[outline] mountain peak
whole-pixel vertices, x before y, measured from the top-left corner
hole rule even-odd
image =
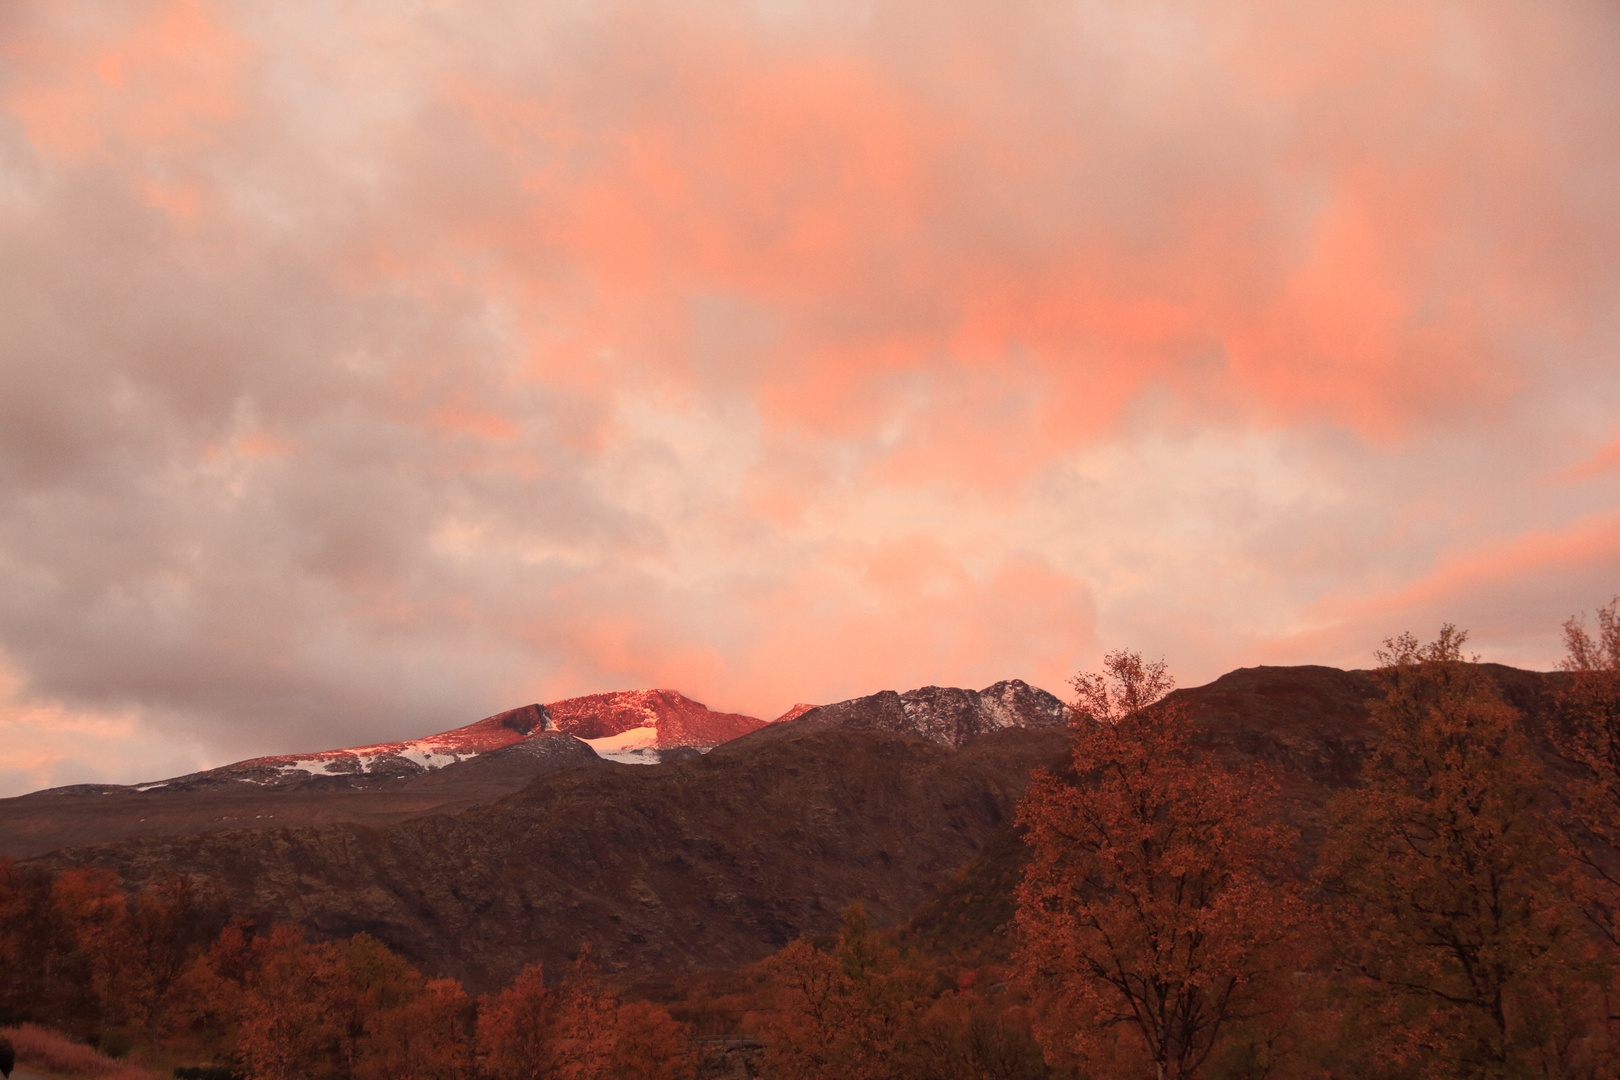
[[[1064,728],[1069,722],[1070,710],[1060,699],[1021,680],[1004,680],[978,691],[954,687],[927,686],[903,692],[888,690],[823,706],[796,706],[769,727],[772,733],[831,729],[874,730],[916,735],[955,749],[980,736],[1004,728]]]

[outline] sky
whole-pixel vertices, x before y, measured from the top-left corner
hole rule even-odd
[[[0,9],[0,796],[64,783],[145,781],[248,757],[420,736],[528,702],[654,686],[757,717],[886,689],[1025,679],[1058,693],[1115,647],[1164,658],[1183,686],[1259,663],[1369,667],[1383,638],[1457,623],[1483,659],[1547,670],[1560,661],[1562,622],[1620,594],[1620,10],[1605,0],[1029,0],[614,0],[237,3],[208,0],[11,0]]]

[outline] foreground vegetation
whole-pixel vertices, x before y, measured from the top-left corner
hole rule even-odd
[[[684,1078],[742,1070],[784,1080],[1304,1077],[1609,1077],[1620,1071],[1620,1010],[1613,1001],[1620,950],[1620,617],[1610,604],[1592,635],[1577,621],[1566,626],[1569,678],[1548,729],[1534,732],[1463,652],[1464,635],[1448,626],[1429,644],[1406,635],[1385,643],[1371,717],[1380,739],[1357,784],[1333,799],[1325,844],[1305,852],[1264,769],[1231,767],[1199,745],[1188,717],[1164,696],[1171,684],[1163,665],[1115,652],[1101,674],[1080,676],[1070,766],[1035,779],[1018,812],[1029,856],[1018,880],[1012,946],[941,944],[911,933],[873,933],[859,908],[848,910],[839,934],[797,942],[752,968],[666,988],[610,988],[595,976],[587,949],[566,973],[527,968],[505,990],[474,998],[452,979],[426,977],[370,936],[311,943],[296,928],[238,923],[201,887],[179,877],[130,897],[106,874],[82,868],[55,874],[0,864],[0,1012],[67,1031],[150,1066],[215,1066],[251,1080]]]

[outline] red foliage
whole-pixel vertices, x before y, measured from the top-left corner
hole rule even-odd
[[[794,943],[760,965],[772,988],[770,1007],[754,1015],[752,1025],[765,1041],[765,1074],[780,1080],[941,1080],[960,1077],[1005,1080],[1043,1080],[1053,1075],[1030,1032],[1030,1016],[1022,1004],[986,997],[973,990],[978,972],[937,970],[921,956],[903,954],[870,931],[859,905],[848,908],[836,946],[822,950],[806,939]]]
[[[766,1060],[773,1074],[785,1080],[877,1080],[887,1076],[923,989],[919,974],[900,965],[897,951],[882,945],[870,933],[864,913],[857,904],[846,911],[837,949],[823,953],[807,941],[794,942],[764,964],[780,992],[776,1008],[761,1024],[767,1043]]]
[[[307,944],[295,927],[277,926],[267,935],[251,942],[249,965],[242,987],[234,1051],[251,1080],[288,1080],[309,1075],[312,1063],[330,1059],[342,1033],[345,976],[339,951],[335,946]]]
[[[371,936],[362,934],[340,943],[310,944],[294,927],[276,926],[267,935],[251,938],[239,923],[228,927],[182,978],[183,1006],[175,1015],[192,1037],[215,1042],[251,1077],[272,1080],[290,1076],[333,1075],[375,1080],[385,1077],[436,1080],[471,1075],[473,1005],[453,979],[428,980]]]
[[[1598,637],[1590,636],[1581,622],[1573,618],[1565,624],[1567,655],[1561,667],[1572,676],[1571,685],[1559,701],[1562,724],[1551,733],[1555,748],[1578,772],[1563,785],[1567,804],[1560,819],[1568,845],[1566,850],[1586,871],[1577,879],[1582,908],[1611,946],[1620,946],[1620,618],[1619,599],[1598,610]]]
[[[696,1063],[690,1048],[687,1029],[672,1019],[664,1007],[640,1000],[620,1005],[614,1010],[606,1073],[613,1080],[689,1080],[695,1075]]]
[[[597,985],[587,951],[567,978],[555,989],[545,987],[541,966],[535,963],[521,972],[510,988],[484,1001],[478,1020],[478,1043],[486,1054],[485,1069],[494,1080],[686,1080],[694,1074],[695,1062],[687,1043],[687,1030],[658,1005],[642,1002],[622,1004]]]
[[[485,1056],[485,1069],[494,1080],[539,1080],[548,1075],[551,1060],[549,1044],[554,1016],[552,993],[545,987],[542,966],[537,963],[523,969],[508,988],[483,1002],[477,1022],[477,1041]]]
[[[458,983],[451,979],[438,979],[427,982],[416,996],[373,1013],[364,1021],[364,1034],[358,1046],[354,1074],[357,1080],[452,1080],[472,1074],[470,1029],[473,1015],[472,1003]]]
[[[1284,1013],[1290,976],[1301,963],[1299,927],[1306,909],[1289,874],[1296,834],[1277,820],[1274,782],[1259,771],[1234,772],[1194,745],[1190,719],[1174,702],[1161,700],[1172,684],[1162,663],[1145,664],[1137,653],[1115,652],[1106,657],[1106,673],[1078,677],[1072,757],[1073,779],[1038,773],[1018,811],[1033,855],[1017,893],[1020,978],[1052,1009],[1042,1037],[1048,1051],[1094,1069],[1140,1070],[1167,1080],[1193,1077],[1247,1025],[1261,1024]]]
[[[90,1046],[73,1040],[59,1032],[31,1024],[0,1028],[0,1040],[8,1041],[14,1047],[17,1063],[61,1077],[82,1078],[86,1080],[151,1080],[146,1071],[106,1056]]]
[[[1368,979],[1363,1028],[1371,1033],[1377,1067],[1410,1069],[1434,1077],[1576,1076],[1591,1051],[1581,1016],[1590,1006],[1590,938],[1581,931],[1563,889],[1568,883],[1540,812],[1546,787],[1517,713],[1500,699],[1486,673],[1461,655],[1465,635],[1447,624],[1436,641],[1423,646],[1409,634],[1387,642],[1378,676],[1386,694],[1371,707],[1381,742],[1362,773],[1362,784],[1334,800],[1332,832],[1324,851],[1324,880],[1344,898],[1346,953]]]
[[[65,871],[57,876],[50,891],[53,913],[89,969],[91,990],[100,1007],[101,1021],[119,1025],[146,1018],[132,1014],[145,1013],[144,1005],[150,1000],[146,990],[143,966],[134,954],[134,937],[126,896],[117,886],[115,877],[109,872],[78,868]]]

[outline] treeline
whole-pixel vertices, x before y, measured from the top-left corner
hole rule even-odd
[[[366,933],[338,942],[308,942],[297,927],[280,923],[256,933],[249,924],[227,921],[221,904],[177,877],[133,896],[121,891],[110,873],[82,868],[51,874],[0,861],[0,960],[6,975],[0,991],[0,1021],[45,1024],[78,1036],[115,1057],[138,1051],[144,1060],[191,1060],[175,1073],[263,1080],[455,1080],[477,1076],[506,1080],[551,1076],[596,1080],[676,1080],[694,1075],[695,1063],[685,1029],[657,1004],[621,1001],[596,981],[587,951],[562,979],[548,987],[537,964],[527,969],[505,990],[481,999],[472,999],[454,979],[429,978]]]
[[[594,976],[588,953],[549,982],[535,965],[500,992],[474,998],[452,979],[426,977],[370,936],[315,944],[287,925],[255,928],[231,921],[219,900],[178,878],[127,896],[109,875],[82,869],[52,875],[0,863],[0,1009],[172,1065],[215,1065],[247,1080],[542,1080],[655,1080],[743,1074],[781,1080],[1186,1080],[1602,1078],[1620,1075],[1620,623],[1613,604],[1601,610],[1595,635],[1573,621],[1555,718],[1540,731],[1501,699],[1487,672],[1463,654],[1464,635],[1448,626],[1433,643],[1405,635],[1385,643],[1370,711],[1377,742],[1356,785],[1333,797],[1307,846],[1272,773],[1212,752],[1172,697],[1166,668],[1127,651],[1110,654],[1103,673],[1079,676],[1071,759],[1064,770],[1036,776],[1018,812],[1030,859],[1020,873],[1012,949],[939,956],[902,934],[875,933],[852,907],[837,934],[795,943],[745,971],[627,998]]]
[[[8,976],[0,993],[0,1023],[33,1022],[65,1030],[110,1054],[175,1065],[174,1075],[247,1080],[540,1080],[687,1080],[726,1064],[706,1044],[752,1048],[744,1064],[778,1077],[999,1077],[1035,1080],[1072,1073],[1046,1067],[1026,1006],[1005,985],[1010,969],[960,969],[900,948],[870,931],[859,906],[849,909],[839,934],[817,942],[801,941],[745,972],[727,995],[705,981],[668,1003],[625,999],[601,985],[586,949],[571,968],[549,984],[539,964],[528,967],[504,990],[476,999],[453,979],[428,977],[366,933],[336,942],[308,942],[299,928],[281,923],[261,930],[228,919],[216,897],[198,894],[180,877],[131,896],[121,891],[110,873],[82,868],[51,873],[0,862],[0,957]],[[981,979],[1001,983],[987,994],[974,986]]]
[[[1448,625],[1428,644],[1407,634],[1384,643],[1370,715],[1378,739],[1356,783],[1326,806],[1325,840],[1305,851],[1268,770],[1228,766],[1201,745],[1185,712],[1174,705],[1164,667],[1127,652],[1111,654],[1104,674],[1080,677],[1071,775],[1037,777],[1019,810],[1032,856],[1018,890],[1018,977],[1036,998],[1036,1030],[1048,1058],[1095,1076],[1207,1077],[1593,1078],[1620,1076],[1620,951],[1620,621],[1614,604],[1600,611],[1596,637],[1575,620],[1566,626],[1569,654],[1553,720],[1537,732],[1501,698],[1487,671],[1462,652],[1465,635]]]

